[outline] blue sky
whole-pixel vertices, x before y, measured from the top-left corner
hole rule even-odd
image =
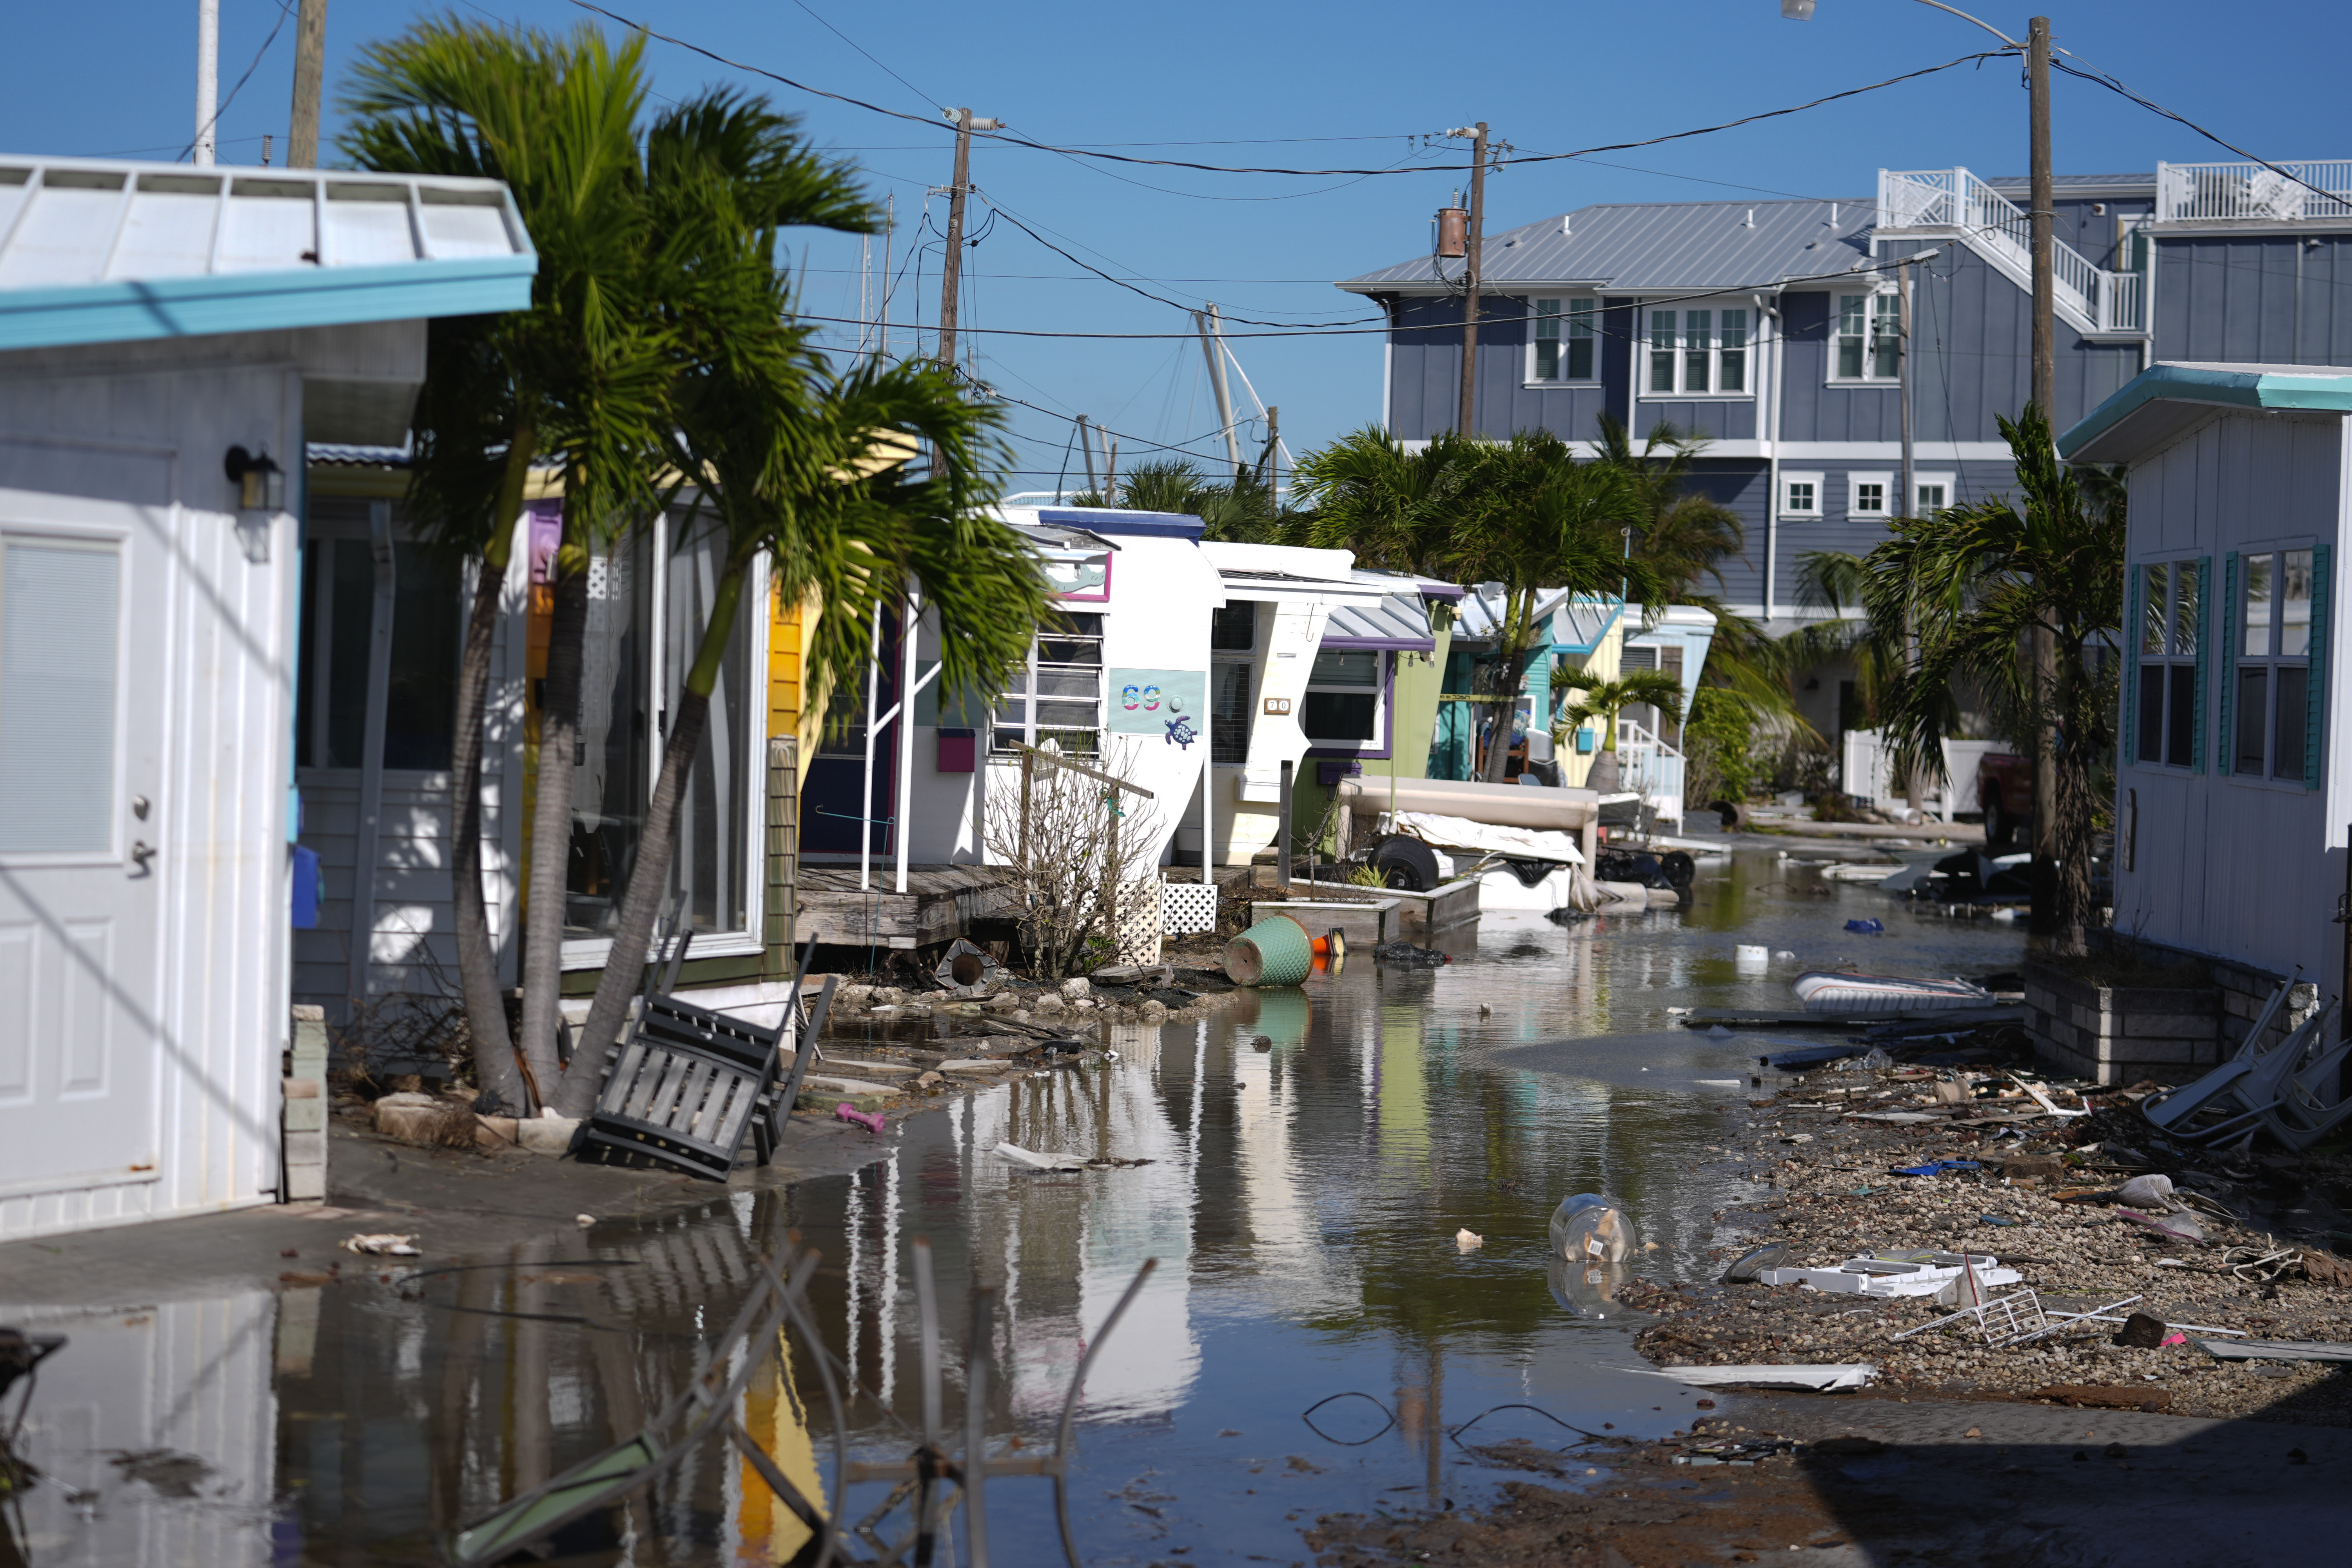
[[[980,146],[963,320],[966,326],[1135,335],[1100,340],[975,334],[979,378],[1040,408],[1013,407],[1020,489],[1082,472],[1066,416],[1085,413],[1120,435],[1122,468],[1160,445],[1208,456],[1218,420],[1187,314],[1090,275],[1019,231],[1015,218],[1074,255],[1167,299],[1305,328],[1369,313],[1330,281],[1425,251],[1429,219],[1465,176],[1415,166],[1463,160],[1420,139],[1481,118],[1524,153],[1567,151],[1718,123],[1998,46],[1972,26],[1912,0],[1822,0],[1811,23],[1781,20],[1776,0],[1687,0],[1673,5],[1496,3],[1472,16],[1375,0],[1345,7],[1200,3],[1182,7],[1087,5],[1066,0],[852,6],[845,0],[608,0],[610,9],[739,61],[932,121],[942,104],[968,104],[1039,142],[1216,163],[1415,171],[1367,178],[1247,175],[1126,166],[1008,146]],[[1598,202],[1871,195],[1879,166],[2024,172],[2026,101],[2015,67],[1988,62],[1759,125],[1652,148],[1506,171],[1488,182],[1490,229]],[[2053,16],[2060,47],[2266,158],[2352,158],[2352,136],[2297,56],[2335,58],[2352,32],[2342,5],[2300,0],[2219,7],[2177,0],[2078,0]],[[0,104],[0,151],[175,158],[190,138],[194,92],[195,0],[27,9],[13,20],[16,85]],[[952,140],[944,129],[832,102],[658,42],[650,51],[658,91],[673,99],[720,81],[766,90],[897,202],[893,349],[904,353],[938,316],[940,241]],[[1235,339],[1239,362],[1297,453],[1378,417],[1382,365],[1376,334]],[[2059,78],[2053,138],[2061,173],[2118,172],[2231,155],[2101,88]],[[221,120],[222,162],[257,163],[264,132],[283,147],[291,76],[291,19],[265,51],[278,0],[222,0],[222,91],[259,61]],[[860,316],[860,247],[855,239],[808,234],[793,242],[812,315]],[[355,48],[436,9],[394,0],[330,0],[329,102]],[[565,0],[466,0],[457,15],[563,28],[597,19]],[[1251,452],[1263,437],[1251,395],[1235,383]],[[2026,16],[1977,12],[2020,37]]]

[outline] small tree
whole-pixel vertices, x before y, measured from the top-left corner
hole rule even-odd
[[[1613,679],[1596,681],[1585,671],[1564,666],[1553,669],[1549,683],[1555,695],[1572,689],[1582,692],[1580,698],[1559,709],[1553,732],[1559,740],[1587,721],[1599,720],[1602,744],[1586,781],[1586,786],[1605,794],[1618,791],[1620,781],[1616,725],[1618,714],[1626,707],[1645,704],[1658,708],[1670,723],[1680,721],[1684,691],[1679,678],[1663,670],[1631,670]]]
[[[1089,775],[1056,764],[1052,742],[1029,756],[1021,785],[990,801],[985,837],[990,858],[1012,872],[1009,892],[1018,902],[1022,941],[1036,975],[1050,980],[1095,965],[1117,950],[1116,915],[1134,885],[1149,877],[1159,816],[1148,801]],[[1123,778],[1134,771],[1135,749],[1120,745],[1088,762],[1092,772]]]
[[[1876,636],[1889,643],[1916,638],[1916,659],[1888,681],[1883,707],[1891,768],[1942,775],[1941,746],[1954,681],[1969,681],[2022,719],[2035,742],[2035,766],[2054,788],[2053,822],[2038,823],[2034,895],[2036,925],[2049,934],[2059,956],[2079,955],[2094,911],[2089,872],[2098,802],[2096,773],[2115,745],[2116,661],[2097,657],[2120,636],[2125,574],[2125,515],[2115,475],[2080,474],[2060,464],[2043,411],[2029,404],[2018,420],[2000,419],[2023,495],[2022,510],[2004,496],[1894,523],[1894,537],[1867,556],[1863,596]],[[2039,669],[2031,648],[2036,630],[2048,633],[2054,655],[2050,669]]]

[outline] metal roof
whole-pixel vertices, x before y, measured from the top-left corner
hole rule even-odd
[[[2053,190],[2084,189],[2142,188],[2152,194],[2157,186],[2157,175],[2152,172],[2145,173],[2114,174],[2053,174]],[[1986,184],[2003,189],[2030,187],[2031,182],[2028,176],[1982,176]]]
[[[1322,647],[1393,649],[1433,652],[1436,645],[1425,605],[1417,595],[1391,594],[1374,602],[1335,605],[1330,608]]]
[[[537,258],[506,186],[497,181],[0,154],[0,350],[478,313],[528,307]]]
[[[1622,602],[1572,595],[1561,590],[1538,591],[1535,612],[1539,622],[1549,618],[1551,634],[1550,647],[1556,651],[1589,652],[1596,647],[1625,608]],[[1475,585],[1458,605],[1454,644],[1495,641],[1504,608],[1504,590],[1499,583],[1488,583]]]
[[[1849,201],[1779,201],[1601,205],[1487,236],[1482,256],[1482,288],[1498,293],[1530,285],[1582,285],[1625,290],[1771,288],[1783,281],[1834,276],[1867,263],[1876,202],[1865,197]],[[1426,255],[1341,282],[1338,287],[1354,292],[1433,292],[1444,288]],[[1458,281],[1462,264],[1452,262],[1445,276]]]
[[[2215,406],[2262,409],[2295,409],[2352,415],[2352,367],[2220,363],[2159,362],[2142,372],[2057,439],[2059,453],[2069,460],[2126,461],[2206,416]]]

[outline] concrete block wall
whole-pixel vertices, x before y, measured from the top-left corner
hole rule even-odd
[[[2148,1078],[2162,1082],[2185,1082],[2216,1063],[2221,1056],[2221,999],[2217,989],[2105,986],[2036,963],[2028,965],[2025,977],[2027,1025],[2041,1058],[2057,1072],[2105,1085],[2125,1085]]]
[[[323,1200],[326,1195],[328,1084],[327,1079],[327,1032],[323,1006],[296,1004],[292,1008],[292,1038],[283,1081],[282,1167],[279,1202]]]
[[[2207,985],[2181,987],[2113,987],[2095,984],[2043,963],[2028,964],[2025,988],[2028,1027],[2041,1057],[2056,1071],[2112,1086],[2148,1079],[2169,1083],[2185,1082],[2235,1053],[2285,975],[2141,941],[2132,943],[2132,955],[2143,963],[2203,972]],[[2319,1004],[2318,986],[2307,981],[2297,984],[2266,1032],[2274,1041],[2307,1021]],[[2119,945],[2108,933],[2094,932],[2096,947],[2110,952]]]

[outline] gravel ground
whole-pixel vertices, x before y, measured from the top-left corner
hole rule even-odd
[[[2004,1099],[1975,1098],[2006,1078],[1963,1069],[1912,1068],[1875,1072],[1816,1071],[1769,1098],[1727,1109],[1724,1151],[1759,1189],[1756,1205],[1718,1215],[1717,1257],[1728,1262],[1755,1244],[1786,1243],[1785,1266],[1832,1268],[1860,1253],[1929,1248],[1993,1255],[2023,1275],[2021,1285],[1990,1288],[1994,1299],[2030,1287],[2053,1309],[2079,1310],[2138,1296],[2116,1313],[2145,1312],[2172,1325],[2238,1330],[2256,1339],[2352,1342],[2352,1289],[2307,1277],[2352,1279],[2352,1267],[2329,1250],[2343,1217],[2324,1194],[2352,1174],[2346,1156],[2205,1155],[2171,1144],[2137,1113],[2136,1090],[2095,1096],[2088,1118],[2031,1116],[2036,1106],[2013,1088]],[[1891,1336],[1952,1310],[1926,1299],[1874,1300],[1790,1286],[1641,1282],[1625,1292],[1626,1304],[1660,1317],[1636,1342],[1659,1364],[1868,1362],[1878,1365],[1883,1389],[1947,1397],[2126,1403],[2178,1414],[2352,1426],[2352,1368],[2311,1363],[2218,1362],[2193,1345],[2130,1349],[2113,1343],[2117,1326],[2100,1323],[2021,1346],[1991,1351],[1966,1324],[1895,1341]],[[2196,1208],[2188,1217],[2204,1231],[2203,1241],[2175,1239],[2122,1216],[2101,1194],[2144,1171],[2168,1174]],[[2225,1264],[2238,1247],[2294,1250],[2308,1259],[2269,1280],[2235,1276]],[[1976,1159],[1982,1169],[1918,1178],[1892,1173],[1937,1159]],[[1862,1110],[1939,1117],[1909,1124],[1854,1120]]]

